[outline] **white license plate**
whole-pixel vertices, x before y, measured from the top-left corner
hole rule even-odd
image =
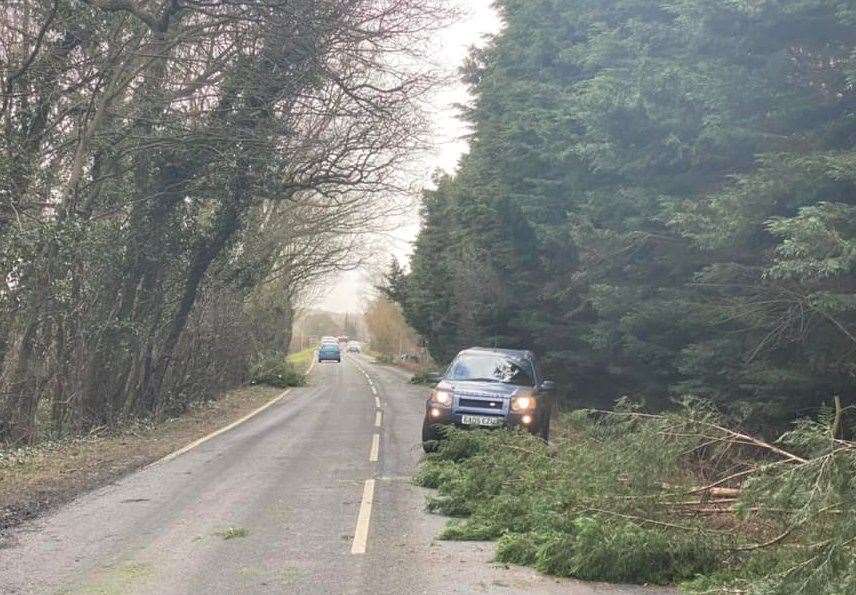
[[[461,423],[465,425],[492,426],[498,426],[502,425],[504,421],[502,417],[492,416],[470,415],[462,415]]]

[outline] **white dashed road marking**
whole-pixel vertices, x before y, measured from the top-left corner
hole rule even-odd
[[[368,479],[365,483],[351,550],[351,554],[364,554],[366,550],[375,486],[375,479]],[[381,403],[378,391],[371,376],[359,364],[353,363],[365,377],[373,395],[376,409],[375,422],[375,428],[380,428],[382,424],[382,418]],[[373,463],[378,462],[380,447],[380,433],[373,433],[369,457],[369,461]]]
[[[371,462],[377,462],[379,457],[380,439],[380,435],[376,433],[373,436],[369,460]]]
[[[370,479],[365,482],[362,499],[358,515],[357,523],[351,550],[351,554],[364,554],[366,550],[367,541],[374,495],[375,479]]]

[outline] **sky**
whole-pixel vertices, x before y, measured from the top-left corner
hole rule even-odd
[[[466,86],[459,82],[445,88],[437,93],[428,109],[432,121],[434,132],[432,143],[436,148],[417,163],[415,169],[423,171],[422,185],[429,186],[431,173],[439,169],[452,173],[456,168],[460,158],[467,150],[467,143],[463,138],[468,130],[466,124],[459,119],[455,104],[466,104],[471,98]],[[464,62],[470,47],[485,45],[485,36],[497,32],[502,24],[491,6],[493,0],[455,0],[451,2],[462,11],[461,19],[436,34],[434,41],[434,61],[453,74]],[[370,291],[369,272],[362,269],[342,273],[325,281],[318,290],[321,300],[319,308],[339,312],[355,312],[362,311]],[[395,256],[399,261],[406,262],[419,229],[418,215],[415,210],[397,221],[395,230],[384,235],[381,242],[387,255]],[[384,255],[378,255],[377,259],[382,260]]]

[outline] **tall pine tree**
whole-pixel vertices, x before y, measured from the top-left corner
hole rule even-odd
[[[409,276],[398,283],[406,289],[405,312],[439,359],[448,359],[457,349],[477,343],[532,347],[544,355],[549,373],[563,382],[571,403],[606,402],[628,393],[663,404],[673,396],[692,392],[730,405],[758,403],[792,412],[838,395],[851,397],[856,381],[856,166],[856,8],[848,0],[762,0],[746,3],[718,0],[502,0],[496,3],[506,25],[485,50],[474,50],[463,74],[477,98],[465,115],[474,125],[471,150],[455,176],[444,178],[425,197],[422,229]]]

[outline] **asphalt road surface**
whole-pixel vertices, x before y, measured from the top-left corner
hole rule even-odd
[[[425,388],[408,385],[405,372],[371,364],[367,358],[351,355],[341,363],[316,364],[308,387],[293,389],[260,413],[204,442],[77,499],[12,533],[7,547],[0,549],[0,593],[445,593],[462,592],[521,593],[609,593],[642,592],[639,588],[596,585],[544,577],[529,569],[492,564],[493,544],[439,542],[434,539],[445,521],[424,511],[425,492],[408,481],[421,455],[419,440]]]

